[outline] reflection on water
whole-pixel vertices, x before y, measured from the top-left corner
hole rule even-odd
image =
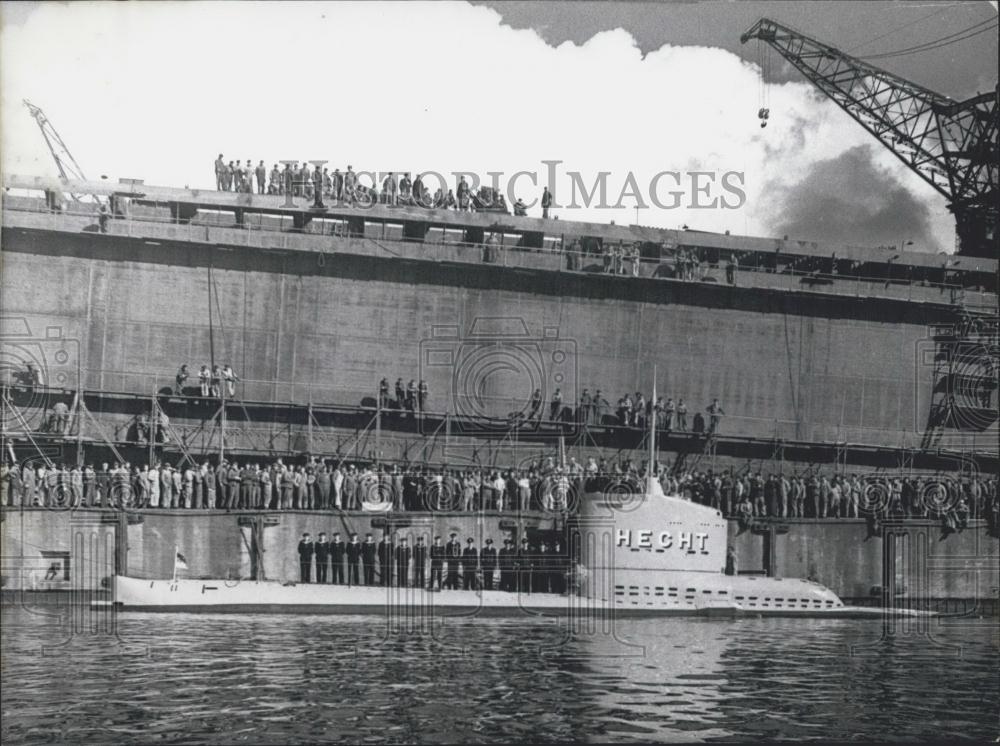
[[[337,739],[351,741],[668,741],[725,738],[920,738],[949,734],[994,739],[1000,712],[996,620],[933,629],[934,641],[912,635],[850,651],[880,638],[880,623],[849,621],[748,620],[730,621],[667,619],[618,622],[615,636],[572,637],[556,622],[487,619],[450,622],[433,633],[386,634],[385,621],[378,617],[173,615],[129,614],[120,618],[119,638],[77,634],[68,645],[42,649],[66,637],[61,621],[20,608],[3,608],[2,737],[4,743],[93,742],[295,742]]]

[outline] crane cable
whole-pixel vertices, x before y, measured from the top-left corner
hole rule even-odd
[[[910,22],[894,28],[889,31],[865,41],[845,50],[846,53],[850,53],[873,42],[883,39],[897,32],[935,16],[947,10],[946,6],[939,9]]]
[[[867,60],[882,59],[918,53],[944,47],[973,37],[997,28],[997,19],[991,18],[973,25],[967,28],[925,43],[889,52],[871,55],[861,58]]]

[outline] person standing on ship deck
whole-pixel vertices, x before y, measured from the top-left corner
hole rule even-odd
[[[322,169],[317,165],[314,170],[312,176],[314,203],[313,207],[321,209],[325,208],[325,205],[323,201],[323,187],[324,185]]]
[[[210,388],[210,379],[211,375],[207,365],[202,364],[200,368],[198,375],[200,390],[201,395],[203,399],[208,399]]]
[[[457,540],[457,533],[450,533],[450,540],[445,547],[445,554],[448,564],[444,587],[450,589],[455,590],[459,588],[459,582],[458,569],[462,551],[461,545]]]
[[[399,539],[399,543],[395,550],[396,576],[396,585],[403,588],[408,587],[409,573],[409,566],[412,553],[405,536]]]
[[[224,191],[225,177],[224,175],[226,167],[223,158],[223,154],[220,153],[215,162],[216,187],[217,191]]]
[[[318,502],[316,507],[321,510],[328,510],[331,506],[330,500],[331,480],[327,465],[324,463],[319,468],[316,477],[316,483],[318,494]]]
[[[350,533],[350,541],[346,546],[345,550],[347,561],[347,584],[350,586],[355,586],[360,584],[360,580],[359,565],[362,554],[362,546],[358,540],[358,535],[355,533]]]
[[[332,564],[332,573],[331,582],[335,584],[342,584],[345,582],[344,573],[344,562],[347,551],[347,546],[342,542],[340,533],[334,533],[333,540],[330,545],[330,553]]]
[[[509,592],[513,590],[514,583],[511,578],[514,565],[514,553],[511,547],[511,541],[508,537],[503,539],[503,546],[498,553],[498,561],[500,573],[499,590]]]
[[[679,398],[677,404],[676,410],[677,420],[677,429],[682,432],[687,432],[687,422],[686,418],[687,412],[687,408],[682,398]]]
[[[257,183],[257,194],[262,195],[266,194],[267,172],[266,167],[263,160],[260,160],[258,165],[255,170],[255,174]]]
[[[356,193],[357,181],[357,175],[353,170],[353,166],[349,164],[343,178],[344,188],[344,195],[351,206],[355,205],[357,197]]]
[[[374,542],[372,534],[368,533],[364,542],[361,546],[361,556],[364,568],[364,583],[367,587],[375,585],[375,574],[376,546]]]
[[[426,584],[426,573],[427,547],[424,543],[424,539],[423,535],[419,535],[413,548],[413,554],[414,574],[413,587],[418,588],[424,588]]]
[[[223,379],[224,377],[227,393],[227,398],[231,399],[235,397],[235,383],[241,380],[235,373],[230,365],[226,364],[223,368],[222,373]]]
[[[424,380],[420,380],[418,387],[418,404],[420,413],[423,414],[426,412],[427,401],[429,394],[428,386]]]
[[[383,533],[382,537],[378,545],[378,557],[380,569],[380,585],[386,587],[391,586],[392,566],[392,561],[394,552],[394,548],[386,533]]]
[[[493,591],[494,578],[497,567],[498,556],[497,551],[493,546],[493,542],[491,538],[487,538],[483,549],[480,556],[483,581],[483,589],[489,591]]]
[[[527,421],[530,422],[538,416],[540,419],[540,414],[542,402],[542,395],[540,389],[536,388],[531,397],[529,407],[529,412],[527,416]]]
[[[560,387],[555,389],[550,405],[550,421],[556,421],[561,413],[562,405],[562,396]]]
[[[343,485],[343,510],[354,510],[358,508],[358,483],[356,469],[352,463],[344,476]]]
[[[187,364],[182,364],[178,372],[175,377],[175,395],[183,395],[184,391],[184,387],[189,377],[188,368]]]
[[[443,567],[446,554],[445,548],[441,543],[441,536],[435,536],[430,550],[431,566],[429,590],[441,590],[443,586]]]
[[[548,219],[549,215],[549,209],[552,205],[553,200],[552,195],[547,186],[543,190],[543,194],[541,199],[542,213],[542,219]]]
[[[240,509],[248,509],[252,507],[252,484],[254,478],[249,464],[245,464],[239,473],[239,500],[237,506]]]
[[[315,558],[316,570],[316,582],[322,584],[327,583],[327,573],[330,555],[330,544],[327,540],[325,532],[321,532],[313,548]]]
[[[473,538],[469,537],[467,540],[467,546],[463,552],[461,558],[463,586],[463,590],[478,590],[478,584],[476,580],[476,576],[478,565],[478,552],[475,547]]]
[[[721,416],[725,414],[717,398],[715,398],[707,408],[707,412],[710,414],[709,434],[716,434],[718,430],[721,420]]]
[[[292,474],[288,471],[279,472],[278,476],[280,487],[280,508],[287,511],[293,507],[294,489],[294,479]]]
[[[311,583],[311,568],[314,551],[314,545],[308,532],[305,532],[298,546],[298,551],[300,563],[300,583]]]

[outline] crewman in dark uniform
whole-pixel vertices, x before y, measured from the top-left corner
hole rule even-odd
[[[445,554],[448,564],[447,572],[444,587],[454,590],[459,588],[458,568],[462,551],[460,543],[456,539],[458,534],[450,533],[450,540],[445,547]]]
[[[324,532],[320,532],[317,542],[314,545],[314,551],[316,566],[316,583],[327,583],[327,570],[329,562],[331,547]]]
[[[359,564],[362,554],[362,546],[358,540],[358,535],[355,533],[350,533],[350,542],[346,545],[347,566],[348,564],[347,583],[352,586],[360,584],[359,568]]]
[[[383,377],[380,381],[379,386],[379,399],[378,404],[380,409],[384,409],[388,406],[389,386],[387,378]]]
[[[431,567],[430,584],[428,589],[435,590],[441,590],[443,583],[442,577],[444,560],[446,555],[445,547],[442,545],[440,536],[435,536],[433,544],[430,549]]]
[[[483,589],[489,591],[493,590],[494,576],[497,566],[497,551],[493,546],[493,542],[491,538],[485,539],[485,545],[481,553],[480,560],[483,577]]]
[[[532,557],[530,548],[527,537],[521,538],[521,545],[516,558],[517,570],[518,591],[524,593],[531,593],[532,589]]]
[[[474,541],[471,537],[467,539],[467,546],[463,552],[461,561],[463,572],[463,588],[466,590],[474,590],[477,588],[476,577],[478,562],[478,552],[474,545]]]
[[[380,585],[388,587],[391,583],[392,565],[394,550],[393,543],[384,532],[378,545],[378,557],[380,569]]]
[[[300,564],[300,581],[303,583],[311,583],[311,568],[314,551],[314,545],[308,532],[303,534],[303,537],[299,544],[298,549]]]
[[[406,393],[402,378],[398,378],[395,384],[396,406],[397,409],[403,409],[405,405]]]
[[[344,584],[344,561],[346,550],[346,546],[342,541],[339,533],[335,533],[330,548],[330,552],[333,570],[332,575],[332,583],[337,584]]]
[[[499,590],[509,592],[514,590],[514,585],[512,578],[514,563],[514,554],[509,537],[503,540],[503,546],[499,551],[498,555],[500,574]]]
[[[374,575],[376,555],[376,547],[371,533],[367,533],[365,542],[361,546],[361,556],[364,568],[364,585],[371,586],[375,584]]]
[[[415,545],[413,549],[414,575],[414,587],[419,588],[423,588],[426,584],[426,570],[427,548],[424,542],[424,538],[422,535],[417,537]]]
[[[398,545],[395,550],[396,574],[396,582],[399,587],[408,587],[409,566],[412,553],[406,537],[400,537]]]

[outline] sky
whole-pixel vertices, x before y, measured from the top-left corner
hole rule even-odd
[[[140,178],[153,185],[213,187],[212,162],[221,151],[227,160],[326,159],[332,167],[379,172],[432,170],[441,174],[501,172],[501,184],[541,213],[536,201],[548,179],[548,161],[559,161],[553,183],[560,219],[681,227],[871,246],[909,243],[909,251],[954,251],[954,224],[942,198],[776,55],[762,83],[755,41],[741,47],[739,33],[765,14],[856,55],[891,52],[933,40],[996,17],[996,5],[986,2],[507,3],[234,3],[230,2],[0,3],[0,165],[6,173],[55,175],[55,165],[22,98],[42,107],[89,178]],[[959,100],[996,85],[997,41],[995,30],[930,52],[886,58],[886,69]],[[583,202],[601,172],[606,172],[607,208]],[[735,172],[742,198],[721,188],[722,175]],[[651,197],[650,181],[663,171],[680,173],[657,181],[659,205]],[[768,128],[760,129],[757,112],[763,102],[771,109]],[[677,208],[665,192],[681,190]],[[718,197],[715,208],[692,208]],[[693,192],[709,181],[704,200]]]

